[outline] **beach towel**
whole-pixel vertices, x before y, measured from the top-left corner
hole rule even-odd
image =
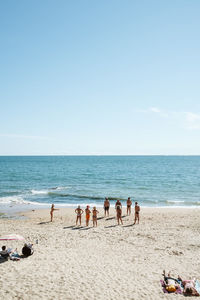
[[[200,283],[197,279],[195,283],[195,288],[200,295]]]
[[[165,282],[162,280],[160,280],[161,285],[164,293],[171,293],[167,291],[166,288]],[[174,293],[177,294],[182,294],[183,292],[180,286],[179,286]]]
[[[20,259],[20,257],[12,256],[10,256],[10,260],[15,261],[19,261]]]
[[[19,261],[20,259],[20,257],[18,253],[16,252],[15,252],[11,254],[10,259],[11,260],[15,261]]]

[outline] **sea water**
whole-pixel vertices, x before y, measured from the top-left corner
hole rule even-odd
[[[137,201],[141,206],[152,207],[168,207],[172,206],[189,207],[200,206],[200,156],[34,156],[26,156],[11,157],[0,156],[0,210],[4,207],[21,208],[22,205],[27,207],[34,206],[44,206],[49,207],[52,202],[57,206],[75,206],[80,205],[84,207],[88,204],[92,206],[102,207],[104,198],[108,196],[113,206],[117,198],[120,199],[124,205],[128,197],[131,197],[132,201]]]

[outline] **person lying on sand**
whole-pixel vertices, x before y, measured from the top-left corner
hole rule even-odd
[[[135,226],[137,219],[138,221],[138,225],[139,223],[139,217],[140,207],[136,201],[135,204],[135,219],[134,224]]]
[[[75,211],[75,212],[77,215],[76,222],[76,226],[78,222],[78,219],[81,227],[81,216],[83,213],[83,211],[80,207],[79,205],[78,207]]]
[[[180,276],[176,279],[172,277],[171,276],[169,271],[168,276],[165,275],[165,270],[163,271],[164,281],[166,286],[166,290],[170,292],[172,292],[176,291],[177,288],[181,286],[183,287],[183,294],[186,296],[200,296],[200,295],[196,289],[195,287],[196,281],[195,277],[193,280],[182,280]]]
[[[93,227],[95,227],[95,224],[97,228],[97,214],[99,213],[96,208],[95,206],[92,211],[93,215]]]
[[[127,215],[130,215],[131,213],[131,208],[132,202],[130,198],[131,197],[128,197],[127,204]]]
[[[122,210],[119,204],[118,206],[117,204],[116,209],[117,216],[118,226],[120,224],[120,220],[122,225],[123,225],[122,218]]]
[[[89,206],[87,206],[85,210],[86,218],[86,226],[90,225],[89,224],[90,216],[91,212],[89,208]]]
[[[166,276],[165,271],[165,269],[163,272],[165,287],[168,292],[175,292],[177,288],[181,287],[180,286],[181,280],[178,276],[178,279],[171,277],[171,275],[169,271],[168,276]]]
[[[50,212],[51,220],[52,223],[53,219],[53,213],[55,210],[59,210],[60,209],[55,209],[54,206],[54,204],[52,204]]]
[[[104,209],[105,216],[106,218],[106,213],[107,211],[107,215],[109,218],[109,213],[110,203],[108,199],[109,198],[105,198],[104,205]]]
[[[179,276],[179,278],[181,281],[183,288],[183,294],[186,296],[200,296],[200,295],[197,291],[195,287],[196,280],[195,278],[192,280],[182,280]]]

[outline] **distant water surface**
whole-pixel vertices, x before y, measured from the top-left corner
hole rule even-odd
[[[133,201],[137,201],[143,206],[167,206],[200,206],[200,156],[40,156],[8,157],[0,156],[0,206],[8,206],[17,207],[28,204],[39,205],[48,205],[53,202],[58,206],[74,206],[78,204],[85,206],[86,204],[102,206],[105,196],[109,197],[113,206],[116,199],[121,199],[122,202],[127,200],[127,197],[131,197]]]

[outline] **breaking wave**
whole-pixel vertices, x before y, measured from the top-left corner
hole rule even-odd
[[[25,200],[22,196],[9,196],[7,197],[0,197],[0,204],[15,205],[20,204],[24,204],[28,205],[26,204],[41,205],[45,205],[45,203],[43,203],[32,201]]]

